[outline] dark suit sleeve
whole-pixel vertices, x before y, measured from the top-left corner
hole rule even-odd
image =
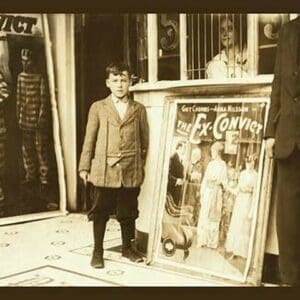
[[[169,166],[168,179],[168,183],[169,187],[174,187],[178,178],[177,176],[176,178],[176,155],[173,154],[170,158]]]
[[[97,138],[97,135],[99,127],[99,119],[97,111],[97,103],[93,103],[89,111],[88,120],[86,128],[86,131],[84,140],[83,147],[79,163],[79,171],[90,171],[91,161],[94,155],[96,142]]]
[[[177,179],[183,179],[184,177],[184,167],[182,163],[180,161],[177,152],[170,157],[169,170],[168,177],[169,183],[173,186],[175,186]]]
[[[140,121],[140,130],[141,148],[141,153],[143,161],[145,162],[148,150],[149,140],[149,127],[148,123],[146,110],[144,106],[141,108]]]
[[[282,66],[281,67],[282,61],[281,56],[284,49],[283,40],[285,35],[284,30],[285,30],[285,26],[283,25],[280,32],[279,37],[277,48],[275,64],[274,71],[274,78],[272,83],[271,102],[270,106],[268,119],[265,134],[265,138],[274,137],[275,137],[276,124],[280,113],[280,104],[281,82],[281,74],[282,74],[281,70]]]

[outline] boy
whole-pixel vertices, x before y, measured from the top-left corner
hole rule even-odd
[[[140,262],[143,258],[132,248],[132,241],[135,236],[135,220],[138,216],[138,203],[137,199],[144,176],[144,168],[148,145],[149,134],[145,106],[129,98],[129,88],[131,84],[129,67],[122,63],[112,63],[106,69],[106,85],[112,93],[104,100],[94,102],[90,108],[83,147],[79,164],[79,175],[85,184],[89,181],[93,184],[92,195],[93,205],[88,214],[88,219],[93,221],[94,247],[91,266],[95,268],[104,268],[103,251],[103,242],[106,225],[110,214],[116,210],[116,216],[121,225],[122,247],[122,255],[134,262]]]

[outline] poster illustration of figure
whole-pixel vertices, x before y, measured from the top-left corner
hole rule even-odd
[[[199,216],[197,231],[197,247],[201,247],[206,246],[212,248],[217,248],[219,244],[219,229],[222,213],[223,199],[224,197],[223,192],[224,188],[227,184],[227,167],[225,162],[221,157],[224,147],[221,142],[217,141],[211,147],[211,160],[207,165],[201,186],[200,198],[201,204],[201,210]]]
[[[56,103],[55,94],[50,92],[50,80],[55,86],[55,75],[51,68],[53,60],[49,58],[51,54],[48,50],[49,29],[46,15],[38,14],[5,14],[1,15],[0,42],[0,214],[1,218],[20,216],[34,214],[60,210],[60,190],[64,189],[63,185],[59,186],[58,174],[63,168],[58,168],[57,157],[61,158],[57,147],[60,143],[59,137],[54,129],[56,128],[57,112],[56,107],[51,104]]]
[[[168,190],[168,191],[172,197],[174,202],[177,206],[179,206],[181,201],[182,189],[183,184],[184,172],[183,160],[185,151],[185,143],[181,142],[178,142],[176,146],[176,150],[170,159],[169,169]]]
[[[48,138],[50,126],[50,103],[44,78],[37,69],[36,62],[36,55],[33,50],[25,48],[21,50],[21,57],[23,68],[22,72],[18,75],[17,86],[17,119],[18,125],[22,132],[22,153],[25,171],[25,180],[26,184],[34,184],[38,179],[40,182],[42,191],[47,190],[49,173],[49,160],[48,147],[49,143]]]
[[[229,99],[220,101],[209,99],[178,99],[171,103],[170,118],[167,137],[168,143],[164,164],[164,169],[169,171],[163,175],[166,194],[161,193],[161,199],[164,203],[161,218],[157,220],[161,227],[160,235],[157,239],[158,260],[183,268],[206,273],[214,276],[232,279],[242,282],[246,280],[253,251],[254,233],[256,229],[256,219],[260,188],[259,172],[262,172],[263,150],[263,134],[267,104],[267,99],[251,99],[247,100]]]
[[[171,156],[169,160],[169,165],[168,180],[166,200],[164,214],[162,222],[162,237],[164,245],[163,250],[167,256],[172,256],[176,248],[183,250],[183,261],[189,256],[189,247],[191,246],[193,233],[191,228],[193,217],[193,207],[190,205],[186,205],[182,202],[184,179],[185,175],[183,162],[185,157],[186,149],[186,143],[182,141],[175,141],[175,151]]]
[[[246,157],[245,162],[245,169],[241,171],[239,178],[237,188],[230,188],[232,192],[236,195],[232,216],[226,241],[226,251],[232,253],[229,259],[234,259],[236,255],[242,257],[246,259],[248,257],[249,247],[249,239],[251,227],[251,222],[253,217],[254,209],[254,201],[253,197],[255,194],[255,190],[257,183],[258,176],[257,172],[254,168],[255,161],[255,157],[254,155]]]
[[[201,150],[198,146],[192,149],[190,162],[188,165],[186,177],[187,177],[186,188],[183,196],[184,198],[184,203],[193,207],[193,224],[196,225],[198,221],[199,212],[200,208],[200,188],[203,175],[203,168],[201,158]]]
[[[233,188],[234,189],[235,189],[238,183],[239,172],[240,171],[235,169],[234,165],[234,161],[230,158],[227,163],[227,173],[228,183],[226,189],[224,190],[223,201],[222,214],[220,224],[220,228],[219,241],[222,253],[223,252],[225,251],[225,244],[226,240],[232,215],[233,208],[235,201],[235,194],[231,192]]]

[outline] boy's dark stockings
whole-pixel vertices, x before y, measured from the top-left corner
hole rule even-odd
[[[91,266],[95,268],[104,268],[103,249],[103,243],[105,232],[106,227],[107,219],[103,219],[99,218],[101,219],[94,220],[93,224],[94,244],[94,249],[91,262]]]
[[[135,220],[127,220],[120,223],[121,227],[122,245],[122,256],[127,258],[133,262],[139,263],[138,262],[143,262],[143,257],[138,252],[135,248],[133,242],[134,244],[135,232]]]
[[[143,257],[138,252],[133,245],[134,241],[135,233],[135,220],[127,220],[120,223],[121,227],[122,247],[122,256],[127,258],[131,261],[137,263],[143,261]],[[103,249],[103,244],[106,226],[107,220],[105,219],[98,219],[93,222],[94,245],[94,249],[91,262],[91,266],[95,268],[104,268]]]

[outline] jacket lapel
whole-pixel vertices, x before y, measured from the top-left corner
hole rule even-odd
[[[121,120],[121,124],[123,124],[129,121],[134,114],[137,108],[136,104],[131,98],[128,103],[128,106],[124,117],[122,121]]]
[[[121,120],[118,112],[117,109],[116,109],[111,96],[108,96],[104,101],[104,106],[107,111],[109,116],[108,120],[112,123],[119,126],[121,122]]]

